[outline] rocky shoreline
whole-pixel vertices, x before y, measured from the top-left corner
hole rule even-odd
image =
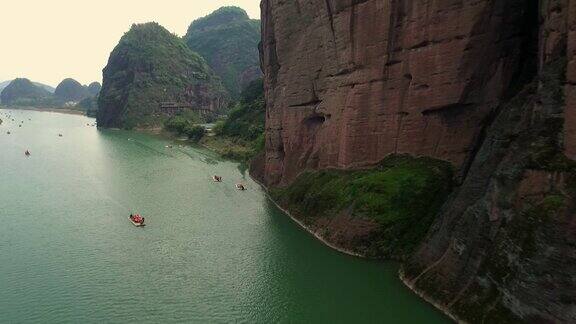
[[[322,243],[327,246],[341,253],[351,256],[361,258],[367,258],[367,256],[347,249],[336,245],[330,242],[319,233],[318,233],[313,230],[308,226],[297,218],[289,211],[281,206],[273,199],[269,193],[268,188],[264,185],[257,179],[254,176],[250,175],[251,178],[263,188],[269,200],[279,209],[303,229],[309,233]]]
[[[423,291],[418,290],[405,276],[403,269],[401,268],[399,271],[399,278],[405,286],[422,299],[433,306],[440,311],[445,315],[455,322],[460,323],[469,323],[462,320],[457,317],[446,307],[442,305],[426,295]]]
[[[289,211],[278,204],[271,196],[267,187],[253,175],[250,173],[250,177],[263,188],[269,200],[293,221],[310,234],[326,246],[346,255],[364,259],[368,259],[367,255],[363,255],[336,245],[328,241],[320,234],[311,229],[311,228],[297,218]],[[449,309],[436,302],[431,298],[427,296],[422,292],[416,289],[405,277],[402,268],[401,268],[398,273],[399,278],[405,286],[422,299],[436,308],[453,321],[460,323],[467,323],[459,319],[449,311]]]

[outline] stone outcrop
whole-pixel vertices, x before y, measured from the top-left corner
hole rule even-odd
[[[487,131],[487,137],[483,142],[462,185],[455,190],[450,201],[445,204],[437,222],[433,225],[425,241],[404,268],[404,278],[409,285],[441,306],[456,317],[474,323],[509,323],[521,321],[536,323],[573,323],[576,319],[576,281],[572,278],[576,268],[576,190],[576,163],[565,158],[561,151],[562,112],[565,107],[561,99],[564,64],[559,60],[545,64],[537,79],[527,86],[512,100],[507,103]]]
[[[199,110],[208,110],[216,112],[226,107],[228,98],[219,78],[213,72],[202,57],[191,51],[182,40],[156,23],[136,24],[125,34],[112,52],[107,65],[103,71],[103,84],[98,97],[98,114],[97,118],[99,127],[144,128],[159,127],[163,116],[162,104],[167,102],[171,105],[190,107]]]
[[[456,318],[471,322],[576,322],[576,240],[576,83],[576,2],[568,0],[463,0],[457,1],[399,0],[383,1],[329,0],[299,1],[262,0],[262,57],[267,105],[266,152],[251,169],[268,186],[286,186],[305,170],[334,168],[351,169],[373,166],[390,154],[427,156],[451,162],[459,171],[459,185],[443,208],[424,242],[403,269],[403,278],[411,287]]]
[[[573,38],[570,31],[574,28],[574,4],[567,0],[540,2],[541,23],[539,38],[538,71],[535,80],[501,108],[495,122],[491,124],[463,184],[454,192],[452,200],[445,205],[440,219],[433,227],[426,240],[404,269],[404,276],[408,284],[442,306],[455,316],[473,322],[514,322],[520,320],[528,322],[572,323],[576,321],[576,281],[572,278],[576,268],[576,163],[566,157],[574,158],[574,129],[576,125],[572,76],[576,71],[573,60]]]

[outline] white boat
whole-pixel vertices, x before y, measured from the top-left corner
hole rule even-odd
[[[212,177],[213,181],[216,182],[222,182],[222,177],[216,176],[216,175]]]
[[[236,189],[243,191],[247,189],[246,188],[244,185],[240,184],[236,184]]]

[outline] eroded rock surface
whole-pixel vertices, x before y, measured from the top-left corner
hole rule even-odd
[[[267,132],[266,153],[253,166],[252,172],[270,186],[284,187],[306,169],[350,169],[374,165],[389,155],[406,153],[449,161],[459,170],[460,185],[445,205],[424,242],[405,266],[403,276],[407,283],[435,304],[458,318],[470,322],[576,322],[576,213],[576,65],[576,2],[568,0],[457,0],[453,1],[403,0],[382,1],[328,0],[298,1],[262,0],[263,43],[261,48],[267,101]]]
[[[465,166],[486,119],[497,106],[523,59],[522,51],[527,25],[534,22],[524,0],[498,1],[375,1],[296,1],[264,0],[262,4],[263,14],[263,68],[266,75],[268,110],[268,136],[265,177],[267,184],[286,184],[303,170],[330,167],[349,168],[373,165],[393,152],[433,157],[449,161],[460,167]]]

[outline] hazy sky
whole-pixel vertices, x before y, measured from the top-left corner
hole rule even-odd
[[[95,81],[101,81],[102,75],[101,70],[106,64],[110,53],[121,37],[133,23],[156,21],[172,32],[182,36],[186,33],[188,25],[195,19],[206,15],[222,6],[235,5],[244,8],[251,17],[259,19],[259,0],[1,0],[0,7],[0,82],[18,77],[26,77],[32,80],[55,86],[64,78],[71,77],[85,84]]]

